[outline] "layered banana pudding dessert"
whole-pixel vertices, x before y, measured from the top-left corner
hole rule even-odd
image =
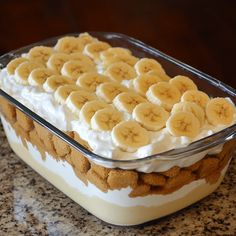
[[[203,149],[190,155],[183,154],[162,159],[165,152],[186,147],[202,139],[219,132],[236,123],[236,111],[234,103],[227,97],[211,97],[197,84],[195,80],[184,75],[171,76],[156,59],[148,57],[138,57],[128,48],[114,46],[86,33],[82,33],[77,36],[67,36],[59,38],[54,46],[35,46],[8,62],[5,68],[0,71],[0,88],[9,95],[86,148],[88,154],[83,154],[18,109],[5,98],[0,96],[1,120],[9,142],[15,153],[29,165],[59,189],[90,212],[105,221],[116,225],[131,225],[138,224],[164,216],[183,208],[203,198],[215,190],[222,181],[235,146],[235,140],[221,142],[213,147]]]

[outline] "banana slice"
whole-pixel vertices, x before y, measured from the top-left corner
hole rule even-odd
[[[31,48],[27,55],[27,58],[30,60],[38,61],[40,63],[44,64],[48,61],[49,57],[53,54],[54,51],[53,48],[44,46],[38,46]]]
[[[137,62],[139,59],[136,57],[132,55],[122,55],[118,56],[118,58],[120,61],[125,63],[133,67]]]
[[[29,84],[28,83],[28,78],[30,74],[34,69],[42,67],[42,65],[34,62],[32,62],[27,61],[22,63],[16,68],[15,73],[15,77],[14,77],[17,82],[17,83],[25,85]]]
[[[171,111],[171,114],[173,114],[180,111],[189,112],[190,112],[195,116],[197,117],[200,123],[200,126],[203,126],[205,122],[205,113],[202,107],[201,107],[195,103],[191,102],[179,102],[174,105]]]
[[[149,101],[155,104],[163,106],[167,111],[171,110],[174,104],[178,102],[179,102],[181,95],[179,91],[176,87],[172,85],[167,82],[160,82],[156,84],[155,84],[150,87],[149,88],[146,94],[147,97]]]
[[[145,74],[151,75],[158,76],[161,80],[166,82],[170,81],[171,78],[163,71],[159,71],[151,70]]]
[[[109,107],[96,111],[91,120],[91,125],[92,129],[102,131],[111,131],[115,125],[116,125],[122,121],[122,113],[111,107]]]
[[[85,33],[81,33],[78,38],[79,42],[85,47],[87,44],[98,41],[98,39],[94,37],[93,37],[89,34],[86,32]]]
[[[119,47],[112,47],[110,48],[109,48],[106,50],[100,53],[100,57],[102,61],[103,60],[118,56],[129,55],[131,55],[131,51],[125,48]]]
[[[20,58],[16,58],[12,60],[8,63],[6,68],[8,75],[12,75],[14,74],[16,69],[21,63],[29,61],[28,60],[27,58],[19,57]]]
[[[186,101],[191,102],[193,102],[197,104],[203,108],[205,111],[205,108],[207,104],[210,100],[209,96],[205,93],[201,91],[197,90],[189,90],[187,91],[182,95],[181,100],[182,102]]]
[[[61,69],[65,62],[69,61],[70,60],[70,56],[68,54],[62,53],[54,53],[56,54],[52,54],[49,58],[47,62],[47,67],[52,70],[57,71],[55,72],[60,73],[61,71]]]
[[[96,42],[95,42],[87,44],[84,49],[83,53],[87,55],[93,59],[93,60],[97,62],[100,61],[100,54],[101,52],[106,50],[111,47],[108,43],[100,41]]]
[[[119,55],[111,57],[103,58],[102,63],[103,68],[108,68],[111,64],[119,62],[123,62],[133,67],[136,63],[138,60],[139,59],[131,55],[127,54],[128,55],[124,54],[123,55]]]
[[[58,87],[62,86],[63,85],[71,84],[71,80],[68,77],[60,75],[53,75],[49,77],[48,77],[44,83],[43,86],[43,88],[45,91],[50,93],[56,91]]]
[[[82,89],[75,85],[61,85],[63,86],[59,86],[56,90],[54,94],[54,97],[57,102],[61,104],[65,104],[68,97],[72,92],[81,90]]]
[[[45,68],[37,68],[33,70],[32,70],[28,78],[28,83],[33,86],[38,86],[43,85],[43,84],[47,79],[49,77],[56,74],[55,73],[55,72],[49,69]]]
[[[116,96],[121,93],[124,92],[128,91],[128,89],[127,88],[123,86],[118,83],[114,82],[106,82],[104,83],[103,83],[98,86],[97,85],[96,92],[97,96],[101,97],[104,100],[108,103],[111,103]]]
[[[217,97],[219,98],[214,98],[209,101],[206,106],[206,115],[209,122],[210,123],[214,125],[229,125],[233,122],[233,118],[235,113],[235,108],[227,99]]]
[[[74,53],[70,54],[70,60],[74,60],[83,62],[92,66],[95,66],[94,62],[87,56],[81,53]]]
[[[114,47],[107,49],[107,50],[100,53],[100,59],[102,60],[102,64],[104,68],[106,68],[112,64],[116,62],[124,62],[129,65],[134,66],[138,60],[138,58],[134,57],[128,49],[119,47]]]
[[[78,38],[71,36],[65,36],[67,37],[60,38],[55,46],[55,50],[59,51],[60,52],[66,53],[68,54],[76,52],[82,52],[84,46],[83,45]]]
[[[82,108],[80,112],[79,116],[82,121],[90,127],[91,119],[95,113],[99,110],[103,109],[109,106],[109,105],[101,101],[97,100],[95,101],[90,101],[85,103]]]
[[[132,115],[132,117],[144,127],[148,130],[155,131],[159,130],[164,127],[169,116],[169,114],[163,107],[147,102],[146,103],[142,103],[137,105],[134,109]]]
[[[82,107],[86,102],[96,100],[97,97],[93,94],[86,91],[80,90],[82,91],[76,91],[71,93],[66,100],[66,104],[69,109],[74,113],[78,115]]]
[[[186,136],[192,138],[196,137],[199,134],[200,130],[200,123],[198,119],[190,112],[187,112],[182,111],[174,113],[173,113],[167,121],[166,126],[171,135],[179,137],[180,136]]]
[[[135,121],[123,121],[116,125],[112,130],[111,134],[113,143],[120,148],[125,151],[130,152],[134,152],[139,148],[148,144],[150,139],[148,131],[142,127]]]
[[[81,74],[88,72],[96,71],[96,68],[87,63],[81,61],[77,61],[69,60],[71,61],[67,61],[63,66],[61,70],[61,74],[65,76],[69,77],[73,80],[76,81]]]
[[[132,79],[136,77],[136,73],[134,69],[134,68],[127,64],[123,62],[117,62],[112,64],[111,64],[107,69],[104,74],[108,76],[113,80],[119,82],[121,82],[123,80],[128,80]]]
[[[147,101],[146,100],[146,99],[139,95],[134,92],[123,92],[118,95],[117,95],[113,101],[114,106],[120,111],[129,112],[127,113],[132,113],[133,109],[139,104]]]
[[[138,75],[145,74],[151,71],[156,71],[157,73],[161,73],[165,74],[165,72],[160,63],[157,61],[153,59],[147,58],[143,58],[141,59],[136,63],[134,67]]]
[[[133,85],[135,90],[142,95],[145,96],[147,91],[151,85],[155,84],[162,81],[158,76],[154,75],[153,75],[144,74],[140,75],[136,78],[133,81]]]
[[[99,85],[106,82],[110,81],[108,77],[104,75],[94,72],[89,72],[82,74],[78,79],[76,83],[79,86],[91,92],[95,92],[98,85]]]
[[[198,89],[196,85],[191,79],[186,76],[183,76],[180,75],[176,76],[169,81],[169,83],[177,87],[181,93],[182,94],[188,90],[196,90]]]

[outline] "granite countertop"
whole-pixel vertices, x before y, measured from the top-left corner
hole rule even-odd
[[[145,225],[130,227],[119,227],[110,225],[103,222],[92,215],[75,203],[59,191],[20,160],[10,149],[3,131],[0,124],[0,236],[23,235],[100,235],[127,235],[131,236],[136,235],[230,235],[236,235],[236,159],[234,158],[223,182],[219,188],[212,194],[196,204],[176,213],[159,220],[153,221]]]

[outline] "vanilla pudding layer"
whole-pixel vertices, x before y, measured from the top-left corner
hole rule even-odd
[[[60,190],[72,199],[97,217],[109,223],[120,225],[134,225],[149,221],[169,214],[179,210],[207,196],[217,188],[221,182],[225,174],[228,165],[225,166],[216,182],[212,184],[207,183],[205,179],[196,180],[182,187],[176,191],[170,194],[162,195],[159,194],[133,198],[128,197],[131,190],[131,188],[126,188],[119,190],[109,190],[106,194],[89,182],[87,186],[75,175],[70,164],[62,160],[58,161],[47,153],[45,159],[43,159],[38,149],[29,142],[26,141],[27,149],[23,144],[21,139],[16,134],[14,130],[8,122],[2,117],[2,123],[9,142],[15,153],[25,162]]]
[[[27,86],[18,84],[15,80],[14,77],[7,74],[6,69],[2,69],[0,73],[1,88],[20,102],[36,113],[56,127],[60,127],[61,131],[74,131],[78,133],[82,139],[86,141],[94,153],[108,158],[121,160],[130,159],[137,159],[154,154],[156,154],[175,148],[179,148],[187,146],[192,142],[201,139],[227,127],[225,126],[218,126],[214,127],[206,122],[206,123],[199,135],[193,139],[186,137],[177,137],[171,136],[169,132],[165,128],[160,131],[154,132],[150,132],[151,140],[150,144],[139,148],[136,152],[132,153],[125,152],[116,147],[113,143],[111,137],[111,132],[104,132],[92,130],[71,113],[65,105],[61,105],[56,102],[52,93],[47,93],[40,87]],[[148,164],[137,164],[132,167],[138,171],[147,173],[154,172],[160,172],[165,171],[175,166],[183,167],[187,167],[195,163],[208,154],[218,154],[222,149],[222,145],[213,148],[191,156],[191,158],[185,157],[178,160],[168,161],[153,161]],[[120,166],[111,162],[98,163],[108,168],[112,168],[119,167],[117,168],[128,169],[125,165]],[[233,123],[236,123],[236,117],[235,115]],[[130,119],[127,114],[126,119]]]

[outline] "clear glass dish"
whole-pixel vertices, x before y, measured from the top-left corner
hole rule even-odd
[[[166,152],[131,160],[116,160],[100,156],[87,149],[72,137],[62,132],[59,128],[54,126],[19,102],[7,93],[0,89],[0,97],[4,98],[12,107],[26,116],[48,132],[61,140],[61,144],[83,156],[89,160],[91,168],[95,165],[103,166],[94,169],[95,173],[99,169],[106,180],[109,178],[108,172],[112,170],[129,170],[134,174],[138,175],[136,182],[140,179],[143,174],[140,170],[140,166],[146,166],[149,173],[155,172],[153,166],[161,166],[165,169],[159,172],[165,171],[166,166],[176,167],[179,162],[185,162],[189,159],[188,165],[181,169],[184,172],[202,158],[196,160],[196,156],[204,156],[216,147],[222,148],[223,144],[227,143],[236,137],[236,124],[212,135],[195,142],[186,147],[171,150]],[[129,48],[136,57],[147,57],[157,59],[162,65],[169,76],[181,75],[185,75],[189,77],[197,84],[199,89],[207,92],[210,97],[229,97],[236,105],[236,90],[218,80],[183,63],[137,40],[118,33],[88,32],[93,36],[114,46]],[[158,214],[154,213],[150,215],[146,214],[149,207],[144,209],[132,209],[134,214],[142,212],[144,217],[131,221],[130,219],[135,216],[130,213],[122,208],[116,209],[119,213],[119,218],[111,217],[112,211],[107,210],[107,214],[101,215],[101,209],[81,203],[73,191],[67,192],[66,187],[62,188],[59,182],[54,182],[53,178],[50,173],[46,173],[44,170],[38,169],[31,163],[21,158],[28,164],[62,191],[93,214],[106,221],[114,224],[125,225],[138,224],[169,214],[195,202],[206,196],[216,189],[225,173],[225,168],[224,172],[215,185],[209,185],[208,189],[203,191],[202,195],[191,198],[182,203],[178,203],[178,207],[174,206],[166,212]],[[7,66],[8,62],[24,53],[28,52],[33,47],[38,45],[53,46],[61,36],[48,39],[10,52],[0,57],[0,70]],[[130,204],[134,207],[133,198],[129,197],[129,193],[125,192],[120,193],[117,190],[131,186],[133,188],[132,184],[125,186],[121,186],[116,189],[111,187],[107,189],[100,188],[94,183],[99,188],[92,192],[98,196],[102,196],[102,192],[109,193],[113,192],[112,198],[117,198],[121,197],[122,205],[126,206]],[[160,201],[157,197],[161,188],[153,186],[149,186],[151,190],[151,202]],[[8,139],[12,130],[11,126],[17,129],[9,120],[9,125],[2,114],[2,120]],[[232,144],[227,150],[227,154],[231,156],[234,147]],[[136,206],[143,206],[142,199],[135,202]],[[4,105],[4,101],[0,99],[0,107]],[[70,160],[61,158],[63,162],[67,161],[70,165]],[[146,187],[144,183],[140,185],[142,190]],[[145,198],[145,194],[136,196]],[[70,35],[77,37],[78,33]],[[22,143],[26,146],[25,142],[22,138]],[[224,165],[226,167],[230,157]],[[170,193],[165,191],[164,195]],[[20,156],[15,149],[12,149]],[[196,170],[193,170],[195,176]],[[172,177],[168,175],[167,179]],[[19,112],[17,114],[21,116]]]

